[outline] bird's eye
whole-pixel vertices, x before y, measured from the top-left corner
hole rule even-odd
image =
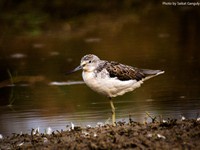
[[[90,59],[89,63],[93,62],[91,61]]]

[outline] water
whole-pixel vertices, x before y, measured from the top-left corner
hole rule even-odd
[[[198,20],[187,17],[185,19],[188,24],[182,24],[185,11],[181,11],[176,14],[164,10],[147,14],[141,14],[132,13],[112,16],[102,17],[102,15],[92,15],[85,19],[83,25],[72,26],[73,30],[65,31],[63,26],[59,32],[46,32],[40,36],[33,37],[25,35],[4,36],[1,40],[0,59],[0,71],[1,75],[0,79],[0,134],[7,135],[14,133],[30,133],[31,129],[39,127],[41,132],[50,127],[54,130],[69,129],[72,123],[76,125],[85,126],[89,125],[96,126],[98,122],[110,122],[111,112],[109,102],[106,98],[91,91],[86,85],[82,83],[81,72],[65,76],[65,72],[77,66],[82,56],[88,53],[93,53],[103,59],[109,60],[113,60],[138,67],[145,68],[166,70],[164,74],[145,82],[141,88],[114,99],[118,121],[128,121],[129,115],[136,121],[144,122],[148,111],[152,116],[161,116],[164,118],[181,118],[181,114],[187,118],[195,118],[199,112],[200,108],[200,80],[199,75],[200,71],[199,52],[199,30],[196,25]],[[158,16],[162,14],[165,16]]]

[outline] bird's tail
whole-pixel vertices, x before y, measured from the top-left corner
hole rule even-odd
[[[145,69],[141,69],[141,71],[146,77],[143,79],[146,80],[156,76],[164,73],[164,71],[160,70],[155,70]]]

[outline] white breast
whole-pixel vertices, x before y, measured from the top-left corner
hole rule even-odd
[[[82,74],[83,78],[83,79],[87,86],[88,86],[93,90],[108,97],[115,97],[121,95],[125,94],[124,93],[132,91],[140,86],[143,82],[141,81],[137,82],[136,80],[131,80],[123,81],[119,80],[116,78],[110,78],[108,74],[102,72],[97,74],[97,75],[93,72],[84,72],[84,70]]]

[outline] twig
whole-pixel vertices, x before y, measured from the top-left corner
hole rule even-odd
[[[152,119],[152,123],[155,123],[156,119],[157,121],[156,117],[152,117],[148,112],[145,112],[148,117]]]

